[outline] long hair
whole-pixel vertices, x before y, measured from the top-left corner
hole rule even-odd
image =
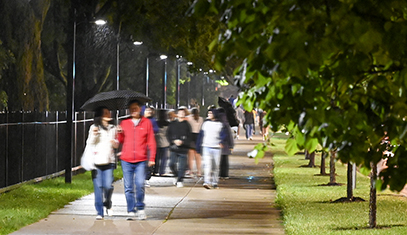
[[[191,109],[191,112],[195,121],[198,121],[199,119],[199,113],[198,109],[194,107],[194,108]]]
[[[103,116],[103,110],[108,108],[104,106],[100,106],[102,107],[99,107],[95,109],[94,120],[94,124],[97,126],[99,126],[104,129],[107,130],[107,128],[102,124]]]
[[[167,120],[168,114],[166,110],[158,110],[157,114],[158,116],[157,125],[158,123],[159,128],[161,128],[165,126],[168,126],[169,124],[169,122]]]

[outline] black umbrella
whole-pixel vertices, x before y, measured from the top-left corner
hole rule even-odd
[[[141,93],[129,90],[115,90],[107,92],[102,92],[97,94],[93,97],[86,101],[84,105],[80,109],[88,111],[93,111],[97,108],[103,106],[111,110],[119,110],[127,108],[127,103],[133,100],[137,100],[143,103],[151,100],[150,98]]]
[[[236,112],[232,105],[229,101],[222,97],[218,97],[218,105],[224,109],[226,114],[227,119],[231,127],[240,125],[239,124],[239,122],[236,117]]]

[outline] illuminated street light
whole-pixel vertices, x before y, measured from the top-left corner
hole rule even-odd
[[[133,45],[139,46],[143,44],[143,42],[141,41],[136,41],[132,43],[135,44]]]
[[[105,25],[107,22],[104,20],[98,19],[100,20],[96,20],[95,23],[97,25]]]

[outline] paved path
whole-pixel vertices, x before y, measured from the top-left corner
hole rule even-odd
[[[208,190],[202,187],[202,181],[191,178],[186,178],[183,189],[172,186],[172,177],[151,177],[151,188],[146,188],[146,207],[147,221],[126,221],[126,206],[122,181],[115,182],[115,190],[113,196],[113,216],[100,221],[95,220],[94,198],[93,194],[86,196],[67,205],[63,208],[54,212],[47,218],[12,233],[16,235],[23,234],[154,234],[172,234],[176,235],[187,234],[197,235],[202,234],[284,234],[280,211],[274,205],[275,195],[274,183],[270,173],[272,160],[270,156],[266,157],[255,164],[254,159],[248,158],[246,154],[253,149],[254,145],[262,140],[257,135],[253,141],[243,140],[237,140],[234,152],[230,157],[230,179],[221,181],[218,189],[212,189]]]

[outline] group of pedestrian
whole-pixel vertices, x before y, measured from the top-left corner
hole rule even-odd
[[[156,116],[154,107],[146,107],[143,112],[143,104],[137,100],[132,100],[128,105],[130,116],[116,126],[110,124],[111,118],[109,110],[105,107],[99,107],[95,112],[94,124],[90,128],[86,145],[95,145],[94,163],[95,167],[92,171],[92,178],[94,186],[95,206],[97,213],[96,220],[104,219],[104,207],[108,216],[112,214],[113,173],[116,161],[114,149],[121,147],[120,157],[123,174],[124,191],[127,204],[128,220],[138,219],[143,220],[147,218],[144,208],[145,187],[150,187],[149,181],[152,176],[167,176],[167,164],[174,179],[174,185],[182,188],[186,172],[201,180],[203,161],[203,186],[207,189],[218,188],[219,177],[228,179],[229,162],[228,158],[234,145],[232,133],[223,109],[212,106],[207,110],[207,116],[205,120],[199,116],[199,111],[196,107],[191,110],[191,116],[187,107],[181,107],[174,111],[159,110]]]

